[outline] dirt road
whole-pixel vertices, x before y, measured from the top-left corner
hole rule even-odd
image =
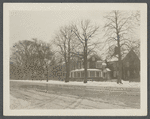
[[[138,90],[133,91],[127,90],[110,90],[99,87],[85,86],[72,86],[68,85],[50,84],[46,84],[23,82],[16,82],[10,81],[10,108],[13,109],[120,109],[129,108],[127,109],[134,108],[140,108],[140,94]]]

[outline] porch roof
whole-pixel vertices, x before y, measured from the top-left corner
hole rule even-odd
[[[99,69],[87,69],[87,71],[102,71]],[[82,69],[71,70],[73,71],[70,72],[82,71],[84,71],[83,67]]]

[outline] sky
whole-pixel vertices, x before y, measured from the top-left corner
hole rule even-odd
[[[34,8],[34,10],[30,10],[34,5],[29,6],[22,8],[18,10],[11,10],[9,13],[9,42],[10,49],[12,47],[14,43],[16,43],[21,40],[31,40],[34,38],[36,38],[45,42],[51,43],[51,41],[53,41],[55,35],[61,26],[65,26],[77,21],[89,19],[93,23],[94,23],[99,26],[100,26],[99,34],[96,38],[96,40],[99,39],[97,40],[103,41],[104,39],[102,31],[103,27],[106,22],[104,19],[104,17],[107,13],[111,11],[106,9],[110,6],[105,7],[101,5],[102,9],[99,9],[99,6],[95,4],[94,6],[94,3],[92,8],[92,4],[88,5],[80,5],[82,4],[75,6],[74,4],[70,9],[70,5],[68,5],[67,8],[65,4],[61,5],[61,4],[56,7],[53,7],[57,5],[55,5],[50,7],[46,4],[45,8],[40,6],[36,7],[39,9]],[[139,28],[137,34],[134,34],[134,37],[139,37]],[[104,50],[99,52],[103,52],[106,48],[107,47],[103,47]],[[48,9],[44,10],[42,10],[46,8]]]
[[[30,40],[33,38],[37,38],[38,40],[42,40],[46,42],[50,42],[52,41],[55,34],[59,29],[62,26],[68,25],[72,22],[75,22],[79,20],[84,20],[88,19],[92,21],[92,23],[96,23],[97,25],[101,26],[104,24],[103,15],[104,13],[105,12],[96,10],[92,11],[82,10],[78,11],[72,10],[66,10],[61,11],[57,10],[52,10],[48,11],[11,11],[10,14],[10,47],[12,47],[14,43],[18,42],[20,40]]]

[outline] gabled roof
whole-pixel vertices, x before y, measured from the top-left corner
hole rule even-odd
[[[123,62],[124,61],[131,56],[132,56],[138,59],[139,61],[140,59],[139,58],[133,50],[131,49],[127,55],[123,58]]]
[[[101,69],[87,69],[87,71],[101,71]],[[82,69],[77,69],[70,71],[73,72],[80,71],[84,71],[83,67]]]
[[[96,54],[94,54],[87,57],[88,60],[93,57],[97,58],[97,60],[103,60]]]
[[[123,58],[122,56],[122,61],[127,60],[125,59],[132,55],[133,56],[138,59],[140,60],[136,53],[132,50],[134,49],[131,49]],[[111,57],[113,58],[106,60],[109,62],[114,62],[118,61],[118,58],[116,57]]]

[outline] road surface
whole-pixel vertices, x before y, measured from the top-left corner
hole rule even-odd
[[[10,108],[13,109],[136,109],[140,108],[140,94],[139,90],[113,90],[113,88],[108,88],[106,89],[99,86],[100,87],[90,86],[67,85],[55,84],[49,84],[29,82],[10,81]]]

